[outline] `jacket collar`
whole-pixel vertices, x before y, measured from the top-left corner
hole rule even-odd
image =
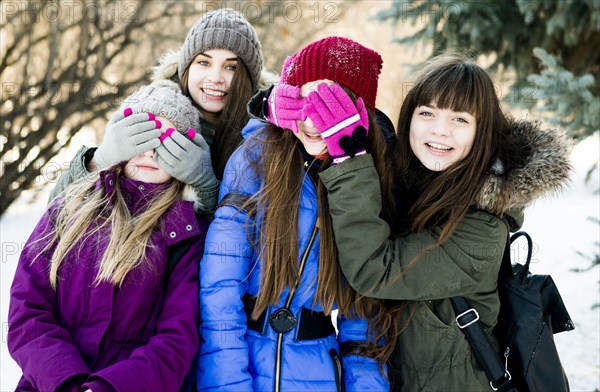
[[[201,134],[209,146],[209,147],[213,147],[212,146],[217,129],[217,125],[208,121],[202,117],[200,120],[201,130],[200,129]]]
[[[169,184],[152,184],[123,177],[118,177],[114,170],[109,169],[99,172],[99,179],[96,184],[96,189],[104,187],[106,193],[106,197],[110,198],[110,204],[112,207],[115,187],[115,182],[119,181],[127,205],[132,214],[136,214],[149,206],[156,193],[167,188]],[[166,211],[161,220],[160,226],[160,230],[168,246],[207,231],[207,224],[203,221],[199,222],[194,210],[194,205],[192,201],[182,200],[178,200]]]
[[[208,225],[204,219],[199,221],[194,211],[193,202],[181,200],[175,202],[166,212],[161,225],[161,231],[168,247],[178,242],[206,232]]]
[[[118,181],[127,205],[133,215],[141,209],[146,207],[158,192],[168,188],[169,184],[165,183],[161,184],[153,184],[127,178],[124,175],[118,176],[113,168],[124,164],[120,164],[111,168],[104,170],[99,173],[99,180],[95,188],[103,186],[106,192],[107,197],[110,198],[110,204],[112,206],[115,189]]]

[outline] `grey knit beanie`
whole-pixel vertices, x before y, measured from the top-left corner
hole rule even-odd
[[[148,85],[144,86],[134,93],[125,99],[121,105],[121,110],[128,107],[132,109],[132,114],[143,113],[151,113],[165,118],[173,123],[179,132],[185,134],[190,127],[199,132],[200,126],[201,113],[192,103],[189,98],[182,94],[181,89],[178,84],[168,80],[158,80]]]
[[[251,79],[253,88],[257,89],[263,64],[262,48],[255,30],[242,14],[230,8],[223,8],[205,13],[191,28],[185,40],[181,50],[178,71],[179,77],[182,81],[183,72],[199,53],[213,49],[226,49],[236,54],[244,63],[248,69]]]

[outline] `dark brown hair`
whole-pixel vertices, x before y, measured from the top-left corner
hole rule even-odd
[[[284,288],[296,285],[298,278],[298,224],[301,189],[304,178],[303,158],[300,148],[301,142],[288,130],[283,130],[272,125],[267,125],[257,135],[246,141],[247,153],[255,174],[263,179],[260,191],[252,197],[252,203],[248,203],[249,215],[261,211],[260,236],[254,243],[260,253],[261,263],[260,289],[252,317],[256,318],[271,305],[277,303]],[[326,190],[320,179],[316,178],[318,210],[318,223],[320,231],[319,267],[316,285],[315,302],[319,302],[326,313],[330,313],[336,303],[340,313],[348,318],[362,317],[371,320],[365,350],[383,364],[392,352],[396,339],[400,317],[392,310],[382,311],[385,306],[383,301],[362,296],[345,282],[339,263],[331,218],[328,208]],[[366,150],[372,154],[379,175],[383,202],[382,216],[393,216],[392,171],[390,161],[386,159],[387,141],[372,112],[369,109],[369,130]],[[259,142],[261,150],[256,155],[249,146]],[[330,165],[330,156],[321,162],[321,171]],[[381,347],[377,345],[382,337],[388,343]],[[356,97],[349,89],[343,88],[355,101]],[[249,225],[249,233],[258,231]]]
[[[211,146],[211,157],[214,173],[219,180],[222,180],[224,168],[229,158],[242,141],[241,131],[248,121],[249,117],[247,110],[247,104],[254,92],[252,88],[252,82],[247,68],[243,61],[238,56],[237,61],[237,67],[233,76],[225,103],[222,111],[219,116],[219,121],[216,125],[215,137]],[[189,69],[189,65],[183,73],[181,83],[182,90],[184,94],[191,98],[188,87]],[[192,102],[198,107],[198,103]]]
[[[408,213],[406,232],[417,232],[439,225],[444,225],[438,240],[439,244],[451,235],[470,207],[474,205],[493,161],[499,156],[499,149],[507,130],[507,120],[501,109],[492,81],[487,73],[473,61],[455,54],[442,54],[429,61],[420,73],[415,84],[404,99],[398,121],[396,150],[394,155],[397,161],[397,172],[398,178],[409,176],[411,171],[420,164],[412,151],[409,141],[410,127],[414,110],[419,106],[435,104],[437,108],[470,113],[476,117],[476,131],[472,149],[466,157],[443,171],[431,174]]]

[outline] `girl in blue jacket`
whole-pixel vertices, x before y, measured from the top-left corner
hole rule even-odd
[[[377,344],[384,339],[395,340],[368,326],[367,318],[376,319],[384,305],[377,300],[363,298],[347,285],[341,275],[324,189],[317,175],[336,158],[337,152],[328,151],[320,135],[304,112],[308,94],[321,83],[339,83],[364,109],[365,117],[354,120],[379,130],[374,113],[378,77],[383,62],[379,54],[351,40],[338,37],[328,37],[311,44],[286,60],[279,85],[253,99],[250,105],[269,121],[251,120],[243,132],[245,142],[234,153],[226,166],[214,220],[209,228],[200,276],[201,342],[197,377],[199,390],[255,391],[360,390],[389,390],[384,364],[389,352]],[[378,172],[387,172],[385,135],[381,132],[369,132],[367,149],[374,155]],[[391,186],[382,182],[381,190],[389,202],[383,205],[392,206]],[[338,310],[338,336],[330,318],[334,309]],[[388,216],[389,211],[383,210],[382,217]]]

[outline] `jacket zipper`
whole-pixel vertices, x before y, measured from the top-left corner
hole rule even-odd
[[[301,261],[297,280],[295,286],[290,288],[290,292],[284,306],[289,309],[297,288],[300,282],[305,265],[311,248],[315,239],[319,226],[319,221],[318,218],[313,229],[306,249],[303,254]],[[274,392],[280,392],[282,347],[284,333],[278,333],[275,364],[275,379]]]
[[[329,352],[331,358],[334,366],[335,378],[337,389],[338,392],[342,392],[343,390],[342,371],[342,367],[339,355],[335,349],[331,349]]]

